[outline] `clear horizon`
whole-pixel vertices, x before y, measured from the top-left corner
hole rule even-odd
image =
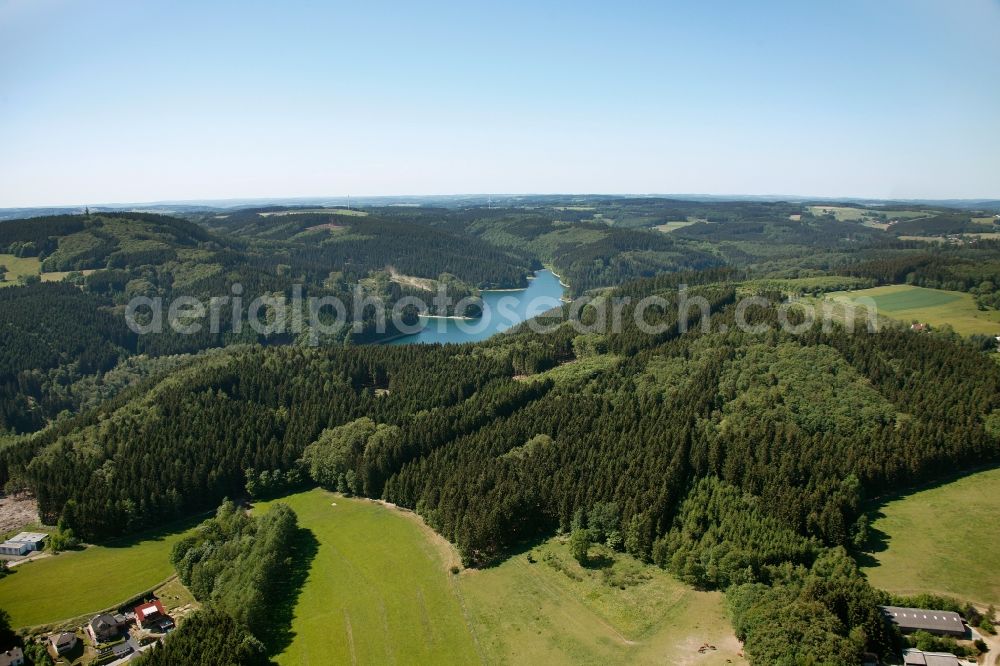
[[[510,4],[499,10],[443,2],[430,5],[259,3],[231,6],[114,0],[90,5],[66,0],[0,0],[0,62],[17,65],[0,68],[0,208],[247,199],[450,196],[441,192],[597,193],[862,199],[1000,199],[1000,4],[999,0],[806,3],[654,3],[614,9],[601,4]]]

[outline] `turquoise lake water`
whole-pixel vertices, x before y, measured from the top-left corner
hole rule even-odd
[[[420,332],[395,339],[385,344],[397,344],[465,343],[484,340],[559,305],[564,289],[559,280],[549,269],[536,272],[527,289],[503,291],[483,291],[481,295],[483,303],[483,315],[481,319],[469,320],[427,318],[422,319],[424,327]]]

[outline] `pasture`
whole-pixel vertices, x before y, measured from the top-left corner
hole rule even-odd
[[[1000,333],[1000,312],[994,310],[982,311],[977,309],[972,295],[968,293],[931,289],[907,285],[892,285],[853,291],[832,292],[826,297],[840,303],[856,302],[860,298],[870,298],[875,302],[879,315],[909,323],[914,320],[940,327],[948,323],[961,335],[981,334],[994,335]]]
[[[169,558],[172,546],[202,519],[185,521],[163,530],[141,534],[131,538],[115,540],[79,551],[70,551],[18,565],[12,569],[12,573],[0,580],[0,607],[10,613],[13,627],[24,627],[57,623],[96,612],[123,602],[161,583],[174,573]]]
[[[662,571],[616,553],[614,565],[584,569],[569,556],[568,546],[556,537],[533,547],[530,563],[523,552],[490,569],[450,572],[459,562],[454,548],[412,513],[371,501],[346,498],[317,489],[282,499],[297,512],[301,526],[311,531],[319,545],[294,610],[292,643],[274,659],[280,664],[364,663],[679,663],[704,664],[743,663],[739,645],[729,627],[721,593],[694,592]],[[716,647],[698,652],[705,643]]]
[[[866,555],[863,570],[874,586],[896,593],[911,594],[924,592],[948,595],[983,604],[1000,605],[1000,548],[1000,523],[995,516],[1000,501],[1000,468],[977,473],[889,501],[876,510],[872,526],[874,552]]]

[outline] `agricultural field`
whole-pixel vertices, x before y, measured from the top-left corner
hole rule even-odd
[[[886,220],[901,219],[911,219],[929,216],[934,211],[892,210],[883,210],[879,208],[864,208],[848,206],[822,205],[813,205],[806,208],[813,216],[820,216],[831,214],[839,221],[862,221],[867,218],[873,218],[877,216],[885,216]]]
[[[497,567],[451,573],[459,560],[453,547],[423,524],[415,514],[367,500],[346,498],[316,489],[282,499],[298,513],[300,525],[311,531],[319,544],[309,574],[294,611],[292,644],[274,659],[280,664],[430,662],[473,663],[674,663],[707,664],[742,663],[739,644],[728,625],[722,594],[693,591],[661,571],[614,553],[614,565],[584,569],[570,557],[568,547],[557,538],[543,542],[528,552],[516,555]],[[595,546],[590,555],[597,560],[602,554]]]
[[[861,208],[848,206],[827,206],[815,205],[806,208],[814,216],[833,215],[836,220],[858,222],[869,227],[884,230],[889,228],[888,221],[913,219],[927,217],[932,213],[930,211],[889,210]]]
[[[854,291],[831,292],[826,298],[842,303],[856,302],[860,298],[872,298],[880,315],[908,323],[914,320],[934,326],[951,325],[955,331],[963,335],[980,334],[993,335],[1000,334],[1000,310],[981,311],[977,309],[972,295],[968,293],[931,289],[907,285],[893,285]]]
[[[895,593],[910,594],[925,592],[949,595],[986,605],[1000,605],[1000,548],[1000,522],[996,517],[1000,499],[1000,469],[992,469],[891,500],[877,509],[872,525],[872,552],[865,556],[864,572],[875,586]]]
[[[0,607],[10,613],[12,626],[23,627],[57,623],[93,613],[126,601],[138,594],[157,586],[174,573],[169,558],[171,547],[201,520],[185,522],[163,530],[139,534],[132,538],[117,540],[24,563],[14,567],[9,575],[0,580]]]
[[[867,209],[843,206],[810,206],[806,209],[814,216],[821,216],[831,214],[839,221],[859,221],[871,214]]]

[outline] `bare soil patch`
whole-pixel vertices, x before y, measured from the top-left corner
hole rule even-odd
[[[38,508],[36,500],[32,497],[24,495],[10,496],[0,497],[0,533],[4,533],[16,531],[25,526],[38,521]]]

